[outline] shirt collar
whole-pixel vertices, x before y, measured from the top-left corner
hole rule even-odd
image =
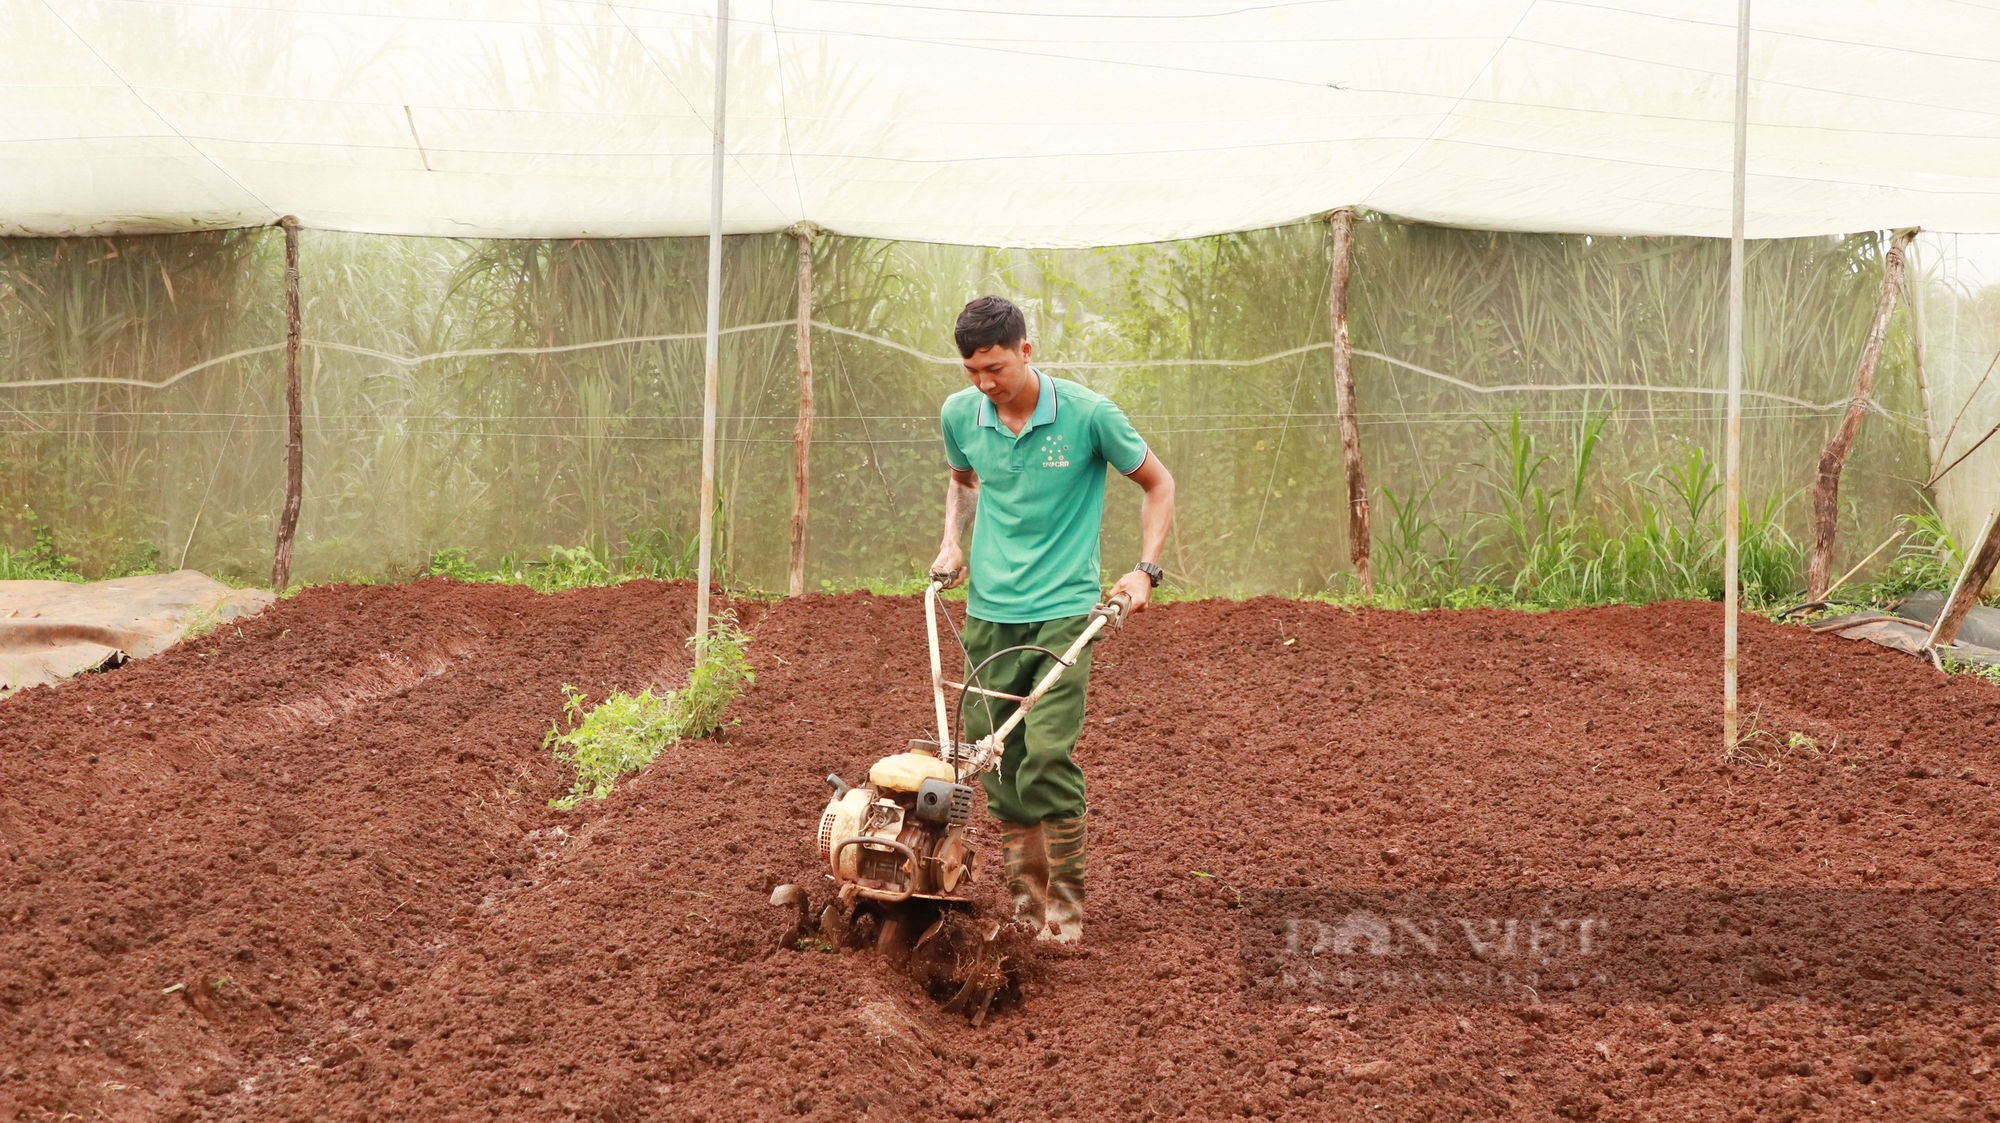
[[[1053,423],[1057,417],[1057,398],[1052,378],[1039,370],[1034,370],[1038,380],[1038,400],[1027,426],[1022,430],[1023,435],[1034,428]],[[997,412],[991,400],[982,395],[977,416],[977,425],[993,428],[1001,428],[997,418]]]

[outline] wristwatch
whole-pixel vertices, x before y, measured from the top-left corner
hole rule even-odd
[[[1157,588],[1163,579],[1163,571],[1161,567],[1152,563],[1141,561],[1135,565],[1134,569],[1147,575],[1153,588]]]

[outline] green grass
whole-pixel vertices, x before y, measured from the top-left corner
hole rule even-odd
[[[583,799],[600,799],[610,794],[619,776],[646,768],[665,747],[683,739],[704,736],[718,728],[723,710],[742,688],[754,681],[754,671],[745,652],[747,639],[730,612],[717,617],[706,640],[690,639],[697,656],[683,688],[656,695],[648,688],[637,694],[614,692],[593,708],[584,692],[565,684],[564,715],[571,728],[564,730],[554,722],[543,743],[576,772],[569,794],[550,801],[553,806],[569,810]]]

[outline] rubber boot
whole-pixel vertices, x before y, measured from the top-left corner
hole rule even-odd
[[[1040,938],[1058,943],[1070,944],[1082,941],[1083,909],[1085,894],[1085,819],[1080,817],[1048,820],[1044,823],[1049,867],[1046,925]]]
[[[1008,889],[1014,900],[1016,918],[1038,933],[1044,929],[1049,880],[1049,858],[1043,823],[1021,824],[1001,821],[1003,863]]]

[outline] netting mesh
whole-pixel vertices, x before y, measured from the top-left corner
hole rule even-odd
[[[1933,478],[1936,503],[1964,544],[1972,541],[1990,513],[2000,506],[2000,235],[1925,235],[1917,245],[1921,280],[1913,313],[1923,322],[1925,394],[1930,422],[1928,481]]]
[[[295,577],[405,577],[451,546],[488,565],[578,543],[666,574],[691,566],[699,456],[704,240],[454,241],[306,232],[302,245],[306,473]],[[1348,579],[1345,504],[1328,341],[1329,234],[1316,222],[1174,244],[1036,253],[826,237],[814,249],[816,395],[808,585],[909,578],[931,557],[940,530],[943,475],[935,408],[962,381],[948,333],[964,299],[996,291],[1024,305],[1041,366],[1115,396],[1179,479],[1179,514],[1167,566],[1179,583],[1202,592],[1339,590]],[[1382,577],[1407,588],[1574,583],[1581,599],[1700,592],[1720,577],[1711,546],[1719,515],[1726,247],[1716,241],[1496,234],[1366,219],[1357,224],[1352,304],[1360,417]],[[283,483],[282,239],[275,230],[0,243],[0,455],[13,545],[25,543],[29,507],[92,572],[147,557],[253,580],[266,575]],[[1810,474],[1851,385],[1882,275],[1878,238],[1753,242],[1747,272],[1745,491],[1752,540],[1769,547],[1770,585],[1792,583],[1784,539],[1809,540]],[[791,506],[796,242],[776,234],[726,242],[719,555],[735,581],[783,588]],[[1887,535],[1897,514],[1921,508],[1929,449],[1906,312],[1899,310],[1842,492],[1842,569]],[[1103,558],[1120,570],[1137,554],[1137,489],[1112,480]],[[1678,585],[1661,584],[1669,557],[1688,570]]]

